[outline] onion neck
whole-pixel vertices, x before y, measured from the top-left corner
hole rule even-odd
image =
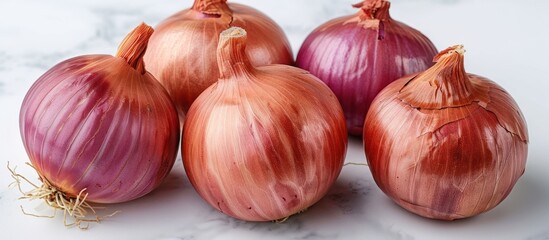
[[[128,34],[119,46],[116,56],[122,58],[133,68],[140,73],[143,74],[146,72],[144,64],[143,57],[146,51],[149,40],[154,31],[154,29],[144,23],[139,24],[133,31]]]
[[[372,20],[386,21],[390,19],[389,10],[390,6],[390,2],[385,0],[365,0],[365,1],[353,5],[353,7],[361,9],[359,13],[359,17],[361,21]]]
[[[365,1],[352,5],[356,8],[361,8],[354,21],[357,21],[359,25],[367,29],[376,29],[378,33],[378,40],[383,40],[385,36],[385,23],[391,21],[391,18],[389,14],[390,2],[383,0],[365,0]]]
[[[248,58],[246,51],[247,32],[243,29],[238,27],[232,27],[220,33],[220,36],[217,51],[217,60],[220,74],[219,79],[231,79],[238,76],[248,75],[254,69]]]
[[[225,17],[232,18],[232,11],[229,7],[227,3],[227,0],[195,0],[191,9],[210,16],[211,17],[216,18],[220,18]]]
[[[457,45],[446,49],[439,53],[434,59],[435,65],[411,79],[399,92],[398,98],[415,108],[430,109],[438,109],[464,106],[470,104],[477,99],[477,92],[464,69],[464,50],[462,45]]]

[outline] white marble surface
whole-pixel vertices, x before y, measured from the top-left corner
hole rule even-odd
[[[50,213],[38,202],[18,201],[19,193],[7,187],[12,181],[5,166],[8,160],[24,174],[32,176],[33,172],[23,164],[28,161],[20,139],[18,127],[18,113],[21,102],[28,88],[45,71],[63,59],[78,55],[96,53],[114,53],[123,36],[141,21],[154,25],[177,10],[191,6],[190,0],[106,0],[84,1],[60,0],[0,0],[0,239],[272,239],[545,239],[549,239],[549,153],[548,101],[549,81],[546,76],[549,60],[549,27],[545,26],[549,19],[546,14],[549,5],[547,1],[394,0],[391,12],[393,17],[417,28],[429,36],[439,49],[458,43],[466,44],[466,70],[491,78],[506,88],[516,99],[527,119],[531,138],[526,172],[507,199],[492,211],[473,218],[451,222],[428,220],[407,212],[391,202],[375,185],[367,168],[363,166],[346,166],[328,195],[307,211],[291,218],[286,223],[250,223],[232,219],[214,210],[197,195],[185,176],[180,158],[164,184],[150,195],[128,203],[109,206],[109,210],[122,210],[120,214],[84,231],[64,228],[61,216],[52,220],[22,215],[19,205],[23,205],[27,210],[45,214]],[[268,1],[236,0],[264,11],[283,27],[290,39],[295,53],[307,34],[317,25],[336,16],[354,13],[349,4],[359,0],[288,0]],[[366,162],[359,139],[351,139],[346,161]]]

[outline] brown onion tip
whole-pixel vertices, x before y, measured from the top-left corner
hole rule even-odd
[[[195,0],[191,9],[204,13],[204,14],[213,15],[217,17],[221,17],[224,15],[228,17],[232,18],[232,11],[227,4],[227,0]]]
[[[439,109],[453,107],[460,107],[471,104],[476,101],[481,102],[486,102],[489,97],[486,92],[478,89],[478,86],[472,84],[464,68],[464,56],[465,50],[463,45],[454,45],[442,51],[434,57],[435,65],[414,77],[409,80],[399,92],[398,97],[405,103],[415,108],[428,109]]]
[[[466,51],[464,47],[464,45],[460,44],[459,45],[455,45],[447,48],[439,53],[434,57],[433,62],[438,62],[441,58],[450,56],[454,54],[458,54],[461,56],[463,56]]]
[[[238,37],[242,37],[247,35],[247,33],[243,28],[237,27],[232,27],[228,29],[227,29],[222,32],[221,32],[220,36],[223,37],[233,38]]]
[[[245,49],[246,49],[247,33],[243,28],[237,27],[232,27],[220,33],[220,36],[217,51],[217,58],[220,75],[218,79],[227,79],[233,76],[242,74],[250,71],[253,67],[248,58]]]
[[[371,20],[375,19],[384,21],[390,18],[389,14],[390,2],[386,0],[364,0],[366,1],[351,5],[355,8],[361,8],[360,15],[360,20]]]
[[[119,47],[116,56],[119,57],[124,58],[128,63],[132,67],[142,74],[146,73],[144,65],[143,57],[146,51],[149,40],[155,29],[144,23],[139,24],[133,31],[128,34],[122,42]]]
[[[228,1],[226,0],[195,0],[192,7],[194,9],[199,9],[206,8],[209,6],[216,4],[222,3],[226,3]]]

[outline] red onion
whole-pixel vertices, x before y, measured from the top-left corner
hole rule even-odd
[[[367,0],[353,6],[361,10],[356,14],[334,19],[318,27],[307,37],[298,54],[296,62],[297,66],[309,71],[327,84],[337,96],[344,110],[348,129],[350,134],[361,135],[365,116],[371,103],[377,93],[391,82],[403,76],[424,70],[432,65],[432,59],[438,52],[429,39],[418,31],[400,22],[393,20],[389,15],[390,2],[383,0]]]
[[[216,50],[220,32],[231,26],[245,27],[251,37],[247,49],[247,53],[252,64],[258,66],[270,64],[293,64],[293,57],[289,43],[282,29],[272,20],[262,13],[250,7],[234,3],[226,4],[227,0],[195,0],[191,8],[179,12],[168,18],[159,24],[151,39],[145,59],[149,71],[160,81],[170,94],[178,109],[182,121],[185,113],[198,95],[217,80],[219,75],[216,59]]]
[[[449,220],[473,216],[492,209],[507,197],[520,176],[524,173],[527,156],[528,133],[525,120],[518,106],[509,94],[497,84],[485,78],[464,72],[463,46],[453,46],[441,52],[436,58],[437,63],[429,69],[416,75],[402,78],[392,83],[382,90],[372,103],[365,122],[363,137],[367,159],[374,179],[381,190],[402,207],[417,214],[430,218]]]
[[[284,65],[270,65],[254,68],[245,52],[247,41],[246,31],[234,27],[222,32],[217,53],[220,75],[219,80],[203,92],[191,106],[184,124],[182,151],[185,169],[192,184],[201,196],[216,209],[235,218],[252,221],[267,221],[281,219],[304,210],[322,198],[340,173],[346,152],[347,134],[343,113],[337,99],[326,85],[310,74],[300,69]]]
[[[42,197],[51,205],[50,199],[62,198],[66,202],[74,201],[81,192],[86,194],[85,200],[89,202],[102,203],[118,203],[141,197],[156,188],[167,175],[174,163],[178,149],[179,135],[179,123],[176,110],[167,93],[151,74],[145,71],[142,58],[149,38],[153,31],[152,27],[142,24],[129,34],[120,46],[117,56],[101,55],[89,55],[76,57],[57,64],[38,79],[27,93],[20,110],[20,129],[23,142],[31,162],[50,194]],[[59,204],[54,201],[52,206],[62,208]],[[69,214],[74,210],[64,208]]]

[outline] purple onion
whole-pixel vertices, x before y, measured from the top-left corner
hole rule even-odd
[[[359,13],[334,19],[318,27],[307,37],[298,54],[296,62],[297,66],[309,71],[327,84],[337,96],[344,110],[349,134],[361,136],[365,117],[373,98],[388,84],[403,76],[424,70],[433,65],[432,60],[437,53],[436,48],[428,38],[418,31],[400,22],[393,20],[389,14],[390,3],[385,0],[367,0],[353,6],[360,9]]]
[[[89,55],[72,58],[56,65],[37,80],[25,96],[20,113],[20,129],[23,143],[33,166],[37,171],[43,184],[49,189],[44,196],[40,195],[51,207],[64,208],[51,199],[62,198],[71,203],[85,200],[89,202],[102,203],[115,203],[127,201],[143,196],[155,189],[168,174],[174,163],[178,149],[179,135],[179,122],[176,110],[167,93],[151,74],[145,71],[142,57],[153,29],[142,23],[121,44],[117,56],[101,55]],[[86,194],[84,199],[77,197],[82,191]],[[73,210],[65,208],[72,215]]]

